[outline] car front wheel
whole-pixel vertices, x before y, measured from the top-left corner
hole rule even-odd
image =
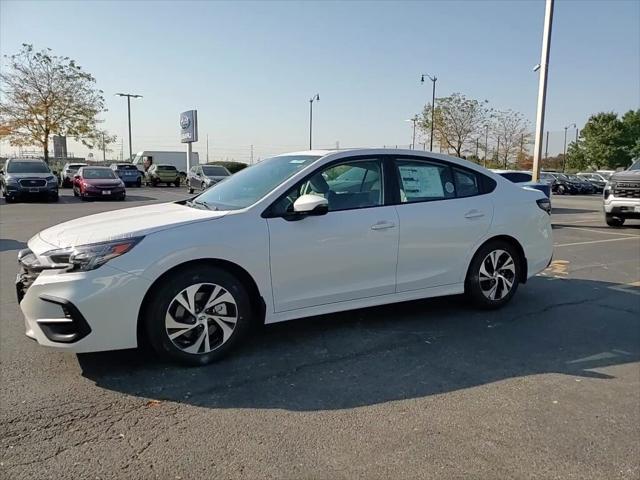
[[[619,227],[623,226],[625,220],[622,218],[616,217],[612,215],[608,214],[605,214],[605,220],[608,226],[613,227]]]
[[[481,247],[474,257],[469,268],[465,285],[465,293],[477,307],[488,309],[494,309],[499,308],[508,303],[518,289],[520,274],[520,262],[517,253],[512,245],[503,241],[492,241]]]
[[[250,300],[244,285],[236,278],[225,270],[210,266],[202,266],[185,269],[166,278],[157,288],[148,302],[144,318],[145,326],[148,338],[155,351],[163,357],[191,365],[204,365],[219,359],[236,346],[249,330],[252,313]]]

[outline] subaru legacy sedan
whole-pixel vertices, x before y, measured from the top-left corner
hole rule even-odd
[[[436,296],[464,294],[479,308],[496,309],[510,301],[520,285],[551,263],[552,247],[549,200],[542,192],[521,187],[471,162],[435,153],[384,149],[364,149],[347,151],[310,151],[276,156],[241,171],[189,200],[111,211],[70,221],[37,233],[19,253],[18,297],[26,325],[26,334],[40,344],[76,353],[131,348],[146,340],[161,355],[180,362],[199,365],[216,360],[239,344],[253,325]]]

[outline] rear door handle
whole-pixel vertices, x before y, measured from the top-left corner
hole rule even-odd
[[[468,219],[479,218],[484,216],[484,213],[480,211],[474,209],[469,211],[463,216]]]
[[[393,228],[395,227],[395,223],[386,221],[381,221],[371,226],[371,230],[381,230]]]

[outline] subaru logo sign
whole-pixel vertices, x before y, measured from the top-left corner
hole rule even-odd
[[[180,135],[181,143],[190,143],[198,141],[197,120],[197,110],[191,110],[180,113],[180,126],[181,130]]]

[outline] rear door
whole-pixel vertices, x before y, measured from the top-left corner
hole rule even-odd
[[[397,291],[401,292],[455,284],[464,281],[470,250],[488,231],[493,217],[493,205],[489,195],[482,194],[485,188],[483,179],[475,172],[443,162],[408,158],[396,158],[395,163],[400,192],[399,203],[396,207],[400,224],[400,231],[397,276]]]

